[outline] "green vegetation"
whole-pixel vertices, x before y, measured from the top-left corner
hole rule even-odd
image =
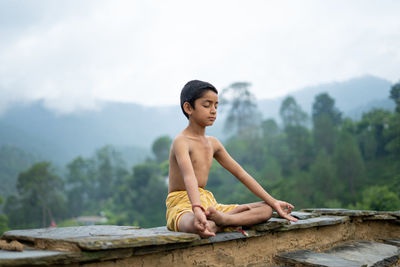
[[[364,113],[360,121],[343,118],[334,101],[326,92],[315,96],[311,116],[304,112],[293,97],[284,98],[280,108],[281,126],[273,119],[261,120],[254,98],[249,90],[250,83],[233,83],[222,95],[222,110],[228,113],[226,126],[232,133],[225,145],[230,154],[275,197],[293,203],[297,209],[311,207],[354,208],[380,210],[400,210],[400,204],[400,101],[400,82],[392,86],[390,96],[397,106],[394,112],[378,109]],[[106,146],[96,151],[92,157],[77,157],[67,164],[65,174],[57,175],[50,162],[35,162],[31,156],[16,148],[4,146],[0,148],[0,174],[2,178],[0,205],[0,233],[9,229],[49,226],[53,220],[59,225],[78,225],[73,218],[80,216],[105,214],[111,224],[153,227],[165,224],[165,198],[167,194],[168,154],[172,139],[168,136],[161,136],[154,141],[152,147],[154,157],[128,168],[114,147]],[[212,167],[207,188],[213,192],[220,203],[243,203],[258,200],[230,174],[215,162]],[[224,110],[224,105],[231,107]]]

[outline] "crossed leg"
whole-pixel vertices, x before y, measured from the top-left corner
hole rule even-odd
[[[206,214],[208,221],[208,226],[205,231],[201,231],[195,227],[194,222],[194,214],[190,212],[184,213],[181,218],[179,224],[179,230],[183,232],[194,233],[198,234],[203,237],[208,237],[212,236],[224,226],[242,226],[255,224],[260,223],[269,219],[272,215],[272,209],[269,205],[264,202],[255,202],[257,203],[252,203],[240,205],[237,207],[226,213],[218,211],[213,207],[208,207]]]
[[[272,209],[269,205],[264,202],[255,202],[257,203],[252,203],[241,205],[230,211],[231,212],[224,213],[217,210],[213,207],[209,207],[207,211],[207,219],[213,221],[218,226],[244,226],[256,224],[261,222],[266,221],[271,218],[272,214]]]

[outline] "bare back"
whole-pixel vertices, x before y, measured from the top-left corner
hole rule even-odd
[[[197,180],[198,186],[203,188],[206,186],[210,169],[212,164],[217,145],[216,144],[213,137],[205,136],[193,136],[188,134],[184,131],[175,138],[170,151],[169,162],[170,163],[169,170],[169,193],[175,191],[182,191],[186,190],[182,172],[178,164],[175,152],[176,146],[180,143],[185,143],[187,151],[188,152],[195,176]]]

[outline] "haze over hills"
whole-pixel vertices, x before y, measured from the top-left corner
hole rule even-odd
[[[390,81],[369,75],[367,75],[340,82],[335,82],[312,86],[303,88],[288,95],[293,96],[304,111],[311,115],[312,106],[315,96],[326,91],[335,101],[335,106],[342,112],[344,116],[349,117],[355,120],[359,120],[364,112],[371,110],[373,108],[380,108],[393,110],[395,106],[394,102],[389,97],[392,84]],[[279,110],[281,103],[286,96],[278,98],[259,100],[259,108],[264,115],[269,114],[269,116],[275,119],[279,119]]]
[[[183,115],[178,105],[167,107],[147,107],[132,103],[104,103],[101,110],[76,113],[65,115],[59,115],[45,108],[41,101],[26,105],[15,105],[5,112],[0,118],[0,145],[5,144],[16,146],[26,151],[40,156],[40,158],[50,160],[62,164],[69,162],[77,156],[89,156],[97,149],[108,144],[113,145],[123,152],[129,165],[140,161],[151,155],[150,148],[153,141],[158,137],[164,135],[174,136],[186,126],[186,119]],[[314,96],[322,92],[328,92],[336,101],[336,105],[345,115],[359,120],[361,113],[376,107],[394,110],[394,103],[388,98],[392,82],[372,76],[363,76],[346,81],[325,84],[304,88],[291,94],[307,113],[310,113]],[[265,118],[279,119],[279,107],[284,97],[279,98],[259,100],[257,105]],[[215,135],[224,141],[223,129],[223,113],[217,121],[214,127],[209,129],[208,134]]]

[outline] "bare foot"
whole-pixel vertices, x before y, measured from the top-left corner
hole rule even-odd
[[[219,228],[214,221],[208,220],[208,229],[211,233],[212,232],[216,233],[219,229]]]
[[[212,221],[215,222],[216,225],[226,225],[226,221],[227,217],[225,216],[230,216],[226,214],[216,210],[214,207],[210,206],[207,210],[207,219]]]

